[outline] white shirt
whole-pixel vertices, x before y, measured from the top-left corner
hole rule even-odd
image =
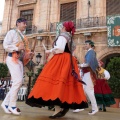
[[[60,36],[59,35],[57,42],[56,40],[56,45],[54,45],[54,49],[53,47],[50,51],[51,52],[55,51],[56,54],[63,53],[64,52],[67,41],[65,38],[66,37]]]
[[[87,52],[93,49],[91,48],[89,48]]]
[[[106,80],[110,79],[110,75],[108,71],[106,69],[104,72],[105,78]]]
[[[13,29],[14,30],[10,30],[5,37],[3,42],[3,46],[5,50],[5,51],[9,52],[18,51],[18,47],[15,46],[19,43],[17,42],[20,42],[20,39],[18,39],[18,35],[16,31]],[[17,31],[21,33],[20,34],[24,37],[23,35],[19,30]]]

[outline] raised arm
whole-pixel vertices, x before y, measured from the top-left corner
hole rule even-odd
[[[56,40],[56,45],[53,46],[55,47],[50,50],[46,50],[49,52],[53,52],[55,54],[63,53],[67,42],[68,41],[64,38],[66,37],[60,36],[59,37],[57,41]]]

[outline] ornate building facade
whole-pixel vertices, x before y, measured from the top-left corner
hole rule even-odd
[[[0,22],[0,33],[1,35],[2,26],[2,22]]]
[[[2,32],[0,38],[0,62],[4,61],[3,60],[3,53],[2,42],[7,31],[11,30],[10,29],[15,27],[15,23],[17,18],[22,17],[26,18],[28,21],[28,25],[26,31],[26,35],[29,39],[31,48],[35,40],[37,40],[37,43],[35,51],[37,53],[41,53],[43,57],[42,58],[42,62],[40,63],[44,63],[45,57],[44,50],[42,46],[41,41],[45,43],[46,47],[49,49],[51,46],[51,42],[55,39],[56,27],[58,22],[61,22],[69,20],[75,21],[74,22],[76,26],[76,32],[74,38],[75,41],[77,46],[76,49],[75,54],[80,62],[83,62],[85,54],[86,51],[83,48],[85,39],[90,39],[94,41],[96,47],[95,49],[97,54],[97,58],[102,60],[106,63],[109,62],[109,59],[115,56],[120,56],[120,46],[110,47],[108,45],[107,29],[106,18],[108,15],[112,15],[119,14],[120,12],[119,6],[120,2],[119,0],[5,0],[5,7],[3,20],[2,25]],[[116,6],[115,9],[114,8],[113,10],[114,6]]]

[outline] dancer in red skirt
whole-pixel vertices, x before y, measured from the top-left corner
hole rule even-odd
[[[103,64],[103,62],[101,61],[97,62],[99,63],[99,68],[100,66],[99,71],[99,77],[98,75],[99,79],[96,80],[96,86],[95,84],[94,89],[96,100],[98,105],[100,105],[99,111],[100,110],[104,110],[102,111],[106,112],[106,107],[104,106],[108,106],[114,104],[115,104],[115,102],[114,98],[112,94],[112,92],[107,82],[107,81],[110,77],[110,76],[109,72],[101,67]]]
[[[69,21],[71,22],[66,22],[61,25],[61,32],[57,39],[55,40],[53,48],[51,50],[47,50],[46,53],[53,53],[54,55],[47,64],[46,64],[38,78],[31,92],[30,93],[26,102],[28,105],[33,106],[40,107],[38,106],[44,105],[46,106],[55,105],[55,111],[53,115],[48,118],[54,119],[55,118],[62,117],[68,112],[69,108],[74,109],[86,108],[88,107],[86,97],[84,93],[82,85],[78,80],[80,77],[76,60],[73,56],[72,59],[71,56],[72,52],[70,50],[70,46],[69,48],[72,38],[73,34],[74,36],[75,28],[73,22]],[[76,78],[71,74],[73,69],[72,69],[74,66],[74,72],[78,73],[77,74],[77,76],[75,73]],[[71,58],[73,64],[71,65]]]

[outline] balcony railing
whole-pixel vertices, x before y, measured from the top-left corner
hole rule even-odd
[[[26,29],[26,34],[30,34],[37,33],[37,27],[34,25],[30,26],[29,25]]]
[[[87,28],[93,27],[97,27],[106,26],[106,17],[92,17],[88,18],[84,18],[78,19],[74,21],[73,21],[76,27],[76,29]],[[55,32],[56,30],[57,22],[53,23],[50,23],[50,32]]]

